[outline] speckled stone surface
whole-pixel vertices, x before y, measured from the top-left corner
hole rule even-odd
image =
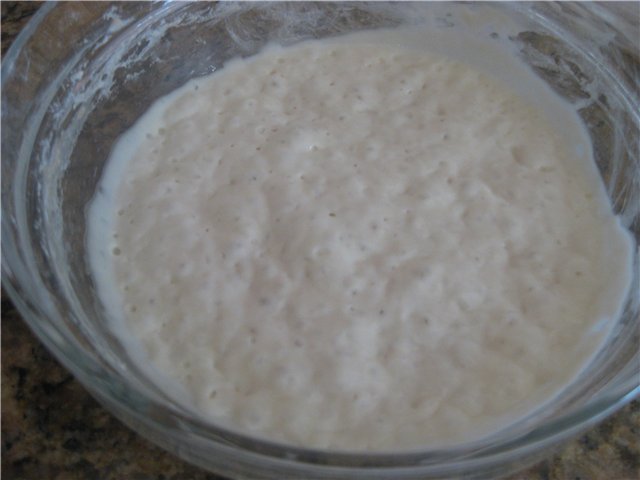
[[[190,465],[154,446],[124,426],[98,404],[72,376],[66,372],[35,338],[3,291],[2,298],[2,354],[2,477],[11,480],[51,479],[56,480],[116,480],[225,480]],[[640,480],[640,401],[635,401],[598,426],[556,450],[553,456],[515,475],[505,480]],[[6,52],[12,40],[40,4],[29,2],[2,2],[2,55]]]

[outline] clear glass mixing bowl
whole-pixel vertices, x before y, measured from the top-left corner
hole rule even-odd
[[[544,408],[482,440],[445,449],[381,454],[363,454],[307,450],[263,441],[198,420],[168,398],[138,370],[109,329],[96,294],[85,256],[85,213],[114,141],[157,99],[195,77],[213,72],[232,56],[253,54],[270,39],[291,43],[307,38],[319,38],[364,28],[391,27],[407,23],[420,23],[426,28],[464,27],[466,33],[510,42],[534,71],[577,108],[590,133],[598,166],[614,207],[639,244],[640,210],[638,4],[613,5],[581,4],[380,4],[322,3],[254,4],[125,2],[116,4],[71,2],[44,5],[12,46],[2,65],[2,281],[10,296],[37,336],[76,377],[111,411],[138,432],[189,461],[228,476],[259,478],[390,478],[399,479],[445,477],[485,478],[503,474],[532,462],[558,442],[590,426],[631,400],[640,391],[639,320],[640,295],[638,249],[634,250],[633,283],[623,313],[605,347],[572,386]],[[512,21],[519,26],[508,33],[503,26]]]

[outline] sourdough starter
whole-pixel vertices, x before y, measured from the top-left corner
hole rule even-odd
[[[193,81],[156,103],[116,145],[89,214],[89,249],[97,287],[120,336],[153,376],[205,418],[255,435],[304,446],[356,450],[377,450],[448,444],[477,438],[542,405],[580,372],[606,336],[628,288],[630,241],[614,216],[595,171],[589,142],[576,114],[534,78],[536,104],[510,84],[464,62],[385,41],[376,33],[282,47],[272,46],[252,58],[230,62],[219,72]]]

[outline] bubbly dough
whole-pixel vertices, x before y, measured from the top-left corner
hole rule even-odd
[[[446,58],[390,46],[316,41],[285,48],[273,47],[252,58],[232,62],[220,72],[192,82],[156,104],[118,145],[103,183],[106,198],[96,200],[91,221],[106,224],[110,233],[91,243],[98,286],[116,293],[115,310],[155,368],[184,388],[200,413],[254,434],[305,446],[360,450],[394,449],[465,441],[492,430],[543,401],[572,379],[597,348],[608,321],[615,317],[624,290],[627,241],[596,179],[588,146],[581,153],[548,123],[542,111],[478,70]]]

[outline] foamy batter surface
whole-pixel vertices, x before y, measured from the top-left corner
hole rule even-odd
[[[121,321],[122,336],[133,335],[154,367],[183,388],[200,413],[251,433],[304,446],[380,450],[465,441],[494,429],[546,399],[574,377],[597,348],[617,312],[628,281],[629,240],[617,223],[595,174],[589,147],[551,126],[540,108],[527,103],[503,84],[462,63],[413,50],[344,40],[270,49],[250,59],[231,63],[218,73],[192,82],[156,104],[118,144],[91,211],[89,246],[101,296]],[[541,101],[559,102],[546,90]]]

